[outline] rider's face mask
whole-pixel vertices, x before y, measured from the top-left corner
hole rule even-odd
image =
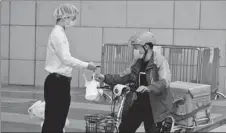
[[[135,59],[142,59],[143,58],[145,53],[144,49],[140,46],[134,46],[133,54]]]

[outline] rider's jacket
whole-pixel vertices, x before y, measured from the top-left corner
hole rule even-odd
[[[171,80],[171,74],[169,69],[169,65],[167,59],[159,53],[153,52],[151,59],[149,60],[147,65],[145,69],[147,83],[150,90],[149,97],[150,95],[150,103],[152,107],[152,110],[155,124],[156,123],[162,121],[170,114],[170,111],[172,100],[170,95],[169,84]],[[107,74],[106,73],[104,82],[110,85],[119,84],[123,84],[134,83],[136,87],[135,88],[139,87],[139,74],[141,66],[141,59],[137,59],[139,60],[134,61],[131,66],[123,72],[119,74]],[[126,101],[127,99],[126,103],[131,103],[124,106],[131,106],[135,97],[136,93],[132,92],[130,92],[131,94],[127,96]]]

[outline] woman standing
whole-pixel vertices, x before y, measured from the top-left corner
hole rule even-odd
[[[72,74],[72,68],[79,68],[91,70],[96,70],[96,65],[92,62],[90,63],[84,62],[71,56],[69,48],[69,43],[67,37],[65,33],[65,29],[74,26],[79,12],[77,8],[73,5],[69,4],[61,4],[54,12],[54,16],[56,20],[56,24],[53,29],[49,37],[47,48],[45,70],[49,72],[49,75],[46,77],[44,85],[44,98],[46,103],[45,108],[45,118],[44,123],[42,129],[42,133],[63,133],[63,130],[68,113],[70,105],[71,100],[70,91],[70,85]]]

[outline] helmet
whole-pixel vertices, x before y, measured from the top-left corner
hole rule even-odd
[[[138,44],[142,46],[143,46],[147,43],[157,44],[156,43],[155,35],[152,33],[148,31],[143,31],[145,32],[141,32],[137,33],[130,37],[129,41],[128,42],[129,45],[133,45]]]

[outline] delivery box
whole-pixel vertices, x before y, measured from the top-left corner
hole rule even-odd
[[[178,120],[177,124],[188,126],[193,126],[203,124],[207,124],[210,120],[211,91],[211,86],[209,85],[193,83],[179,81],[175,81],[170,84],[170,89],[173,100],[175,104],[176,104],[176,101],[180,101],[177,99],[183,99],[184,102],[179,102],[181,103],[176,105],[175,105],[173,110],[172,113],[174,117]]]

